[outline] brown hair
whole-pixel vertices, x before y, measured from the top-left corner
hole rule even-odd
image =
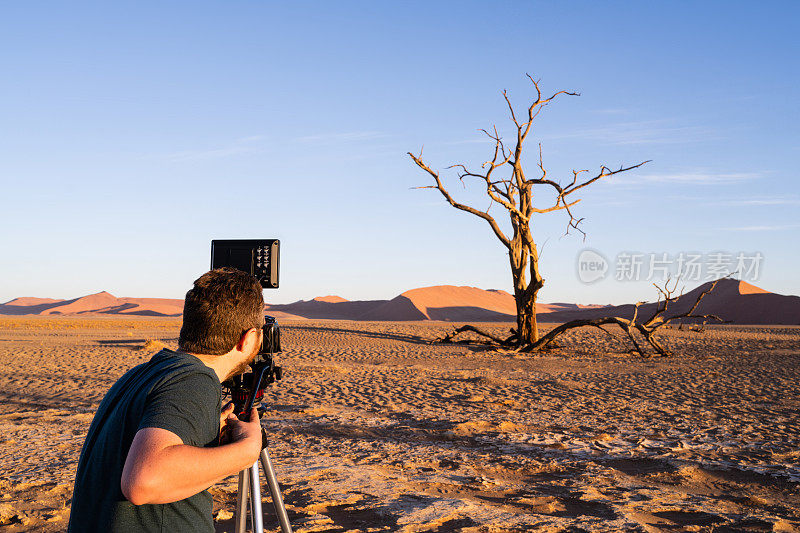
[[[252,328],[259,328],[263,325],[264,304],[261,285],[255,277],[242,271],[227,266],[209,271],[196,280],[192,289],[187,292],[184,305],[183,322],[179,337],[179,346],[182,351],[210,355],[221,355],[230,351],[240,339],[243,333]]]

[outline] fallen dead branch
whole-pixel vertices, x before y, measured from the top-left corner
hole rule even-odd
[[[471,325],[460,326],[444,336],[435,339],[430,343],[488,344],[518,352],[535,352],[545,350],[552,347],[555,340],[569,330],[585,327],[596,327],[611,336],[615,336],[602,326],[615,325],[625,333],[632,346],[631,351],[643,357],[649,357],[650,353],[645,348],[645,342],[660,356],[667,356],[672,354],[660,344],[655,335],[658,330],[672,322],[700,321],[701,328],[710,321],[726,322],[714,314],[697,314],[696,311],[704,297],[713,290],[720,280],[716,280],[700,293],[691,307],[685,312],[674,314],[668,313],[682,294],[676,294],[678,279],[670,288],[670,279],[661,287],[654,283],[659,295],[655,308],[647,319],[640,318],[640,308],[645,302],[635,303],[633,315],[630,319],[615,316],[590,319],[580,319],[569,321],[554,328],[534,342],[518,345],[516,331],[511,327],[511,336],[505,339],[489,333]],[[490,341],[489,343],[471,339],[456,339],[461,333],[472,332]]]

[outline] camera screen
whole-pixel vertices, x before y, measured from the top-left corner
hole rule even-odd
[[[229,266],[247,272],[251,272],[253,261],[253,255],[252,250],[240,248],[229,249],[228,262],[227,266]]]
[[[211,247],[211,268],[232,267],[253,274],[259,281],[263,288],[278,288],[279,282],[279,239],[265,239],[259,240],[243,239],[241,240],[212,240]]]

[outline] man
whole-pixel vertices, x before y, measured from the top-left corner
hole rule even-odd
[[[258,352],[262,343],[263,299],[261,286],[252,275],[230,268],[220,268],[200,276],[186,296],[178,351],[162,350],[149,361],[130,370],[115,383],[102,401],[95,415],[82,450],[75,481],[69,528],[69,532],[213,532],[212,498],[206,489],[218,481],[251,465],[258,459],[262,442],[260,421],[254,408],[247,421],[240,421],[232,412],[232,404],[221,411],[221,381],[242,373]],[[224,433],[224,444],[219,443],[220,433]]]

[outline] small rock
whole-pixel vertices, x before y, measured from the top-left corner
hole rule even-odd
[[[0,504],[0,525],[7,525],[12,523],[21,521],[13,507],[9,504]]]
[[[234,515],[233,512],[226,510],[221,510],[216,513],[215,520],[220,521],[232,519]]]

